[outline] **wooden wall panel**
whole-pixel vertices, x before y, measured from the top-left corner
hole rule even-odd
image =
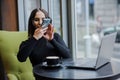
[[[1,28],[1,29],[6,30],[12,31],[16,31],[18,27],[18,23],[17,19],[18,21],[17,16],[17,0],[0,0],[1,5],[0,9],[1,7],[0,11],[1,10],[0,12],[2,13],[0,14],[1,16],[0,20],[1,18],[1,26],[0,24]]]

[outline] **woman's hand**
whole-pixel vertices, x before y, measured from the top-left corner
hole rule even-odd
[[[46,33],[47,29],[47,28],[42,29],[40,26],[39,28],[37,28],[34,32],[34,33],[33,37],[38,40],[39,39]]]
[[[49,23],[48,28],[46,32],[46,33],[42,36],[48,40],[52,40],[54,37],[54,28],[52,24],[50,24]]]

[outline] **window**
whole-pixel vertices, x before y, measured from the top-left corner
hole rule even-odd
[[[33,9],[41,7],[40,6],[40,1],[38,0],[18,0],[18,15],[19,19],[18,17],[19,21],[18,19],[19,23],[19,31],[22,31],[27,30],[28,26],[28,19],[30,14]]]
[[[60,12],[61,14],[60,7],[60,0],[52,0],[49,4],[49,12],[53,20],[53,24],[55,28],[56,31],[61,35],[62,35],[62,33],[61,30],[62,32],[61,27],[61,17],[59,16],[61,16]]]
[[[72,29],[76,30],[76,32],[73,31],[72,35],[73,34],[75,33],[76,36],[74,41],[76,49],[75,54],[73,50],[73,55],[74,53],[76,58],[87,57],[96,57],[97,55],[100,44],[100,42],[101,38],[105,35],[104,34],[103,30],[109,27],[113,27],[113,25],[117,23],[117,20],[119,20],[118,13],[117,15],[118,10],[116,6],[117,6],[116,2],[118,1],[112,0],[76,0],[70,4],[73,5],[74,5],[75,13],[72,14],[75,23],[73,27],[72,25]]]
[[[47,5],[49,13],[53,20],[53,24],[55,28],[55,31],[60,34],[67,45],[68,45],[68,36],[67,38],[68,34],[67,32],[68,32],[67,17],[67,4],[66,6],[67,2],[66,1],[68,0],[48,0],[48,7]]]

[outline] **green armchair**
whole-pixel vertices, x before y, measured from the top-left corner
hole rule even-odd
[[[35,80],[32,70],[33,70],[32,64],[30,62],[29,57],[26,62],[19,62],[17,58],[17,54],[19,47],[19,46],[21,42],[22,41],[26,39],[27,39],[27,33],[26,31],[22,32],[14,31],[4,31],[0,30],[0,59],[3,65],[4,71],[6,75],[8,80]],[[1,75],[0,77],[2,77]]]

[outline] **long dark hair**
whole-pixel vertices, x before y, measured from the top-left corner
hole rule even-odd
[[[31,38],[33,35],[36,28],[35,27],[33,24],[33,20],[36,14],[39,10],[41,11],[45,14],[45,18],[50,18],[48,12],[46,10],[39,8],[37,8],[33,10],[30,15],[28,23],[28,38]],[[52,24],[52,21],[51,22]]]

